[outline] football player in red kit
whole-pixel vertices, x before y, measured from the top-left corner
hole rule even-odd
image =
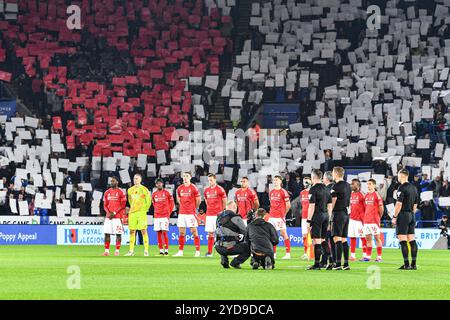
[[[205,225],[205,230],[208,234],[208,250],[205,257],[212,257],[212,250],[214,245],[215,235],[216,228],[217,216],[225,210],[227,200],[227,196],[225,190],[221,186],[217,185],[216,178],[215,174],[209,174],[208,177],[209,186],[204,189],[204,197],[207,207]]]
[[[241,181],[241,187],[235,193],[235,200],[237,204],[238,208],[238,212],[241,216],[245,224],[247,225],[247,213],[252,209],[256,211],[259,207],[259,202],[257,194],[254,190],[249,187],[249,181],[247,177],[242,177],[240,183]]]
[[[302,235],[304,247],[304,253],[302,257],[303,261],[309,259],[307,252],[308,246],[310,245],[308,242],[308,237],[309,223],[307,222],[308,218],[309,198],[309,188],[310,190],[312,184],[311,179],[310,177],[304,177],[303,180],[303,185],[305,189],[301,191],[300,196],[302,215],[301,225]]]
[[[123,234],[123,230],[122,219],[124,215],[127,201],[126,195],[124,191],[118,188],[119,183],[119,179],[116,177],[111,177],[110,188],[105,192],[103,200],[104,202],[104,208],[106,215],[104,223],[104,227],[105,239],[104,244],[105,250],[103,254],[105,256],[109,256],[109,252],[111,237],[111,235],[116,235],[116,245],[115,256],[119,256],[119,253],[121,245],[121,235]]]
[[[156,179],[155,184],[157,189],[152,195],[152,201],[154,208],[154,229],[157,233],[158,246],[160,251],[159,255],[168,255],[169,244],[168,239],[169,222],[170,216],[174,209],[174,200],[172,194],[168,190],[164,189],[164,183],[162,179]]]
[[[366,252],[366,240],[364,234],[363,220],[364,216],[365,208],[365,197],[361,191],[361,183],[359,179],[353,179],[351,185],[352,190],[350,202],[351,204],[350,211],[350,215],[348,235],[350,239],[350,261],[356,261],[355,251],[356,251],[357,238],[360,238],[362,243],[363,257],[364,259]]]
[[[287,213],[291,208],[290,197],[287,191],[282,188],[282,176],[276,175],[273,180],[274,185],[274,189],[271,190],[269,194],[270,203],[269,220],[268,222],[274,226],[277,231],[280,231],[281,236],[283,237],[286,250],[286,255],[281,259],[290,259],[290,240],[287,234],[286,230],[286,226],[285,217]],[[274,249],[276,257],[276,245]]]
[[[376,241],[377,249],[377,255],[376,262],[382,262],[382,244],[380,230],[380,221],[384,211],[383,201],[380,195],[376,191],[376,181],[373,179],[369,179],[367,183],[368,188],[368,192],[365,196],[365,203],[364,226],[364,232],[367,241],[366,256],[362,261],[370,261],[372,252],[372,236],[374,236]]]
[[[179,204],[178,223],[179,233],[179,252],[173,256],[183,256],[184,245],[185,243],[186,228],[190,228],[191,233],[194,237],[194,243],[196,250],[195,257],[200,257],[200,240],[197,229],[198,225],[196,214],[201,201],[201,196],[197,187],[190,182],[192,177],[190,172],[185,172],[183,175],[183,184],[178,187],[176,192],[177,194],[177,201]]]

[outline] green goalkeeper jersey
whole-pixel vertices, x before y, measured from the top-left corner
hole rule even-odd
[[[147,212],[151,205],[151,193],[145,186],[141,185],[139,186],[134,186],[128,189],[127,194],[128,192],[128,200],[130,204],[130,214],[135,213],[147,213]]]

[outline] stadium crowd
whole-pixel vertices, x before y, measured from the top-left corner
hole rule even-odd
[[[294,101],[300,105],[299,121],[279,133],[282,164],[276,171],[282,173],[293,204],[287,220],[296,225],[300,224],[299,195],[303,188],[302,178],[316,168],[326,172],[339,165],[348,168],[365,165],[362,171],[384,176],[377,186],[385,204],[393,203],[398,184],[396,173],[405,166],[411,173],[410,178],[420,193],[432,191],[432,199],[421,202],[419,215],[424,222],[423,227],[435,227],[442,214],[450,214],[450,207],[439,206],[439,198],[448,197],[450,126],[448,75],[448,6],[434,3],[400,1],[395,9],[395,1],[379,2],[383,16],[380,30],[369,31],[366,27],[365,1],[318,1],[312,10],[306,3],[275,1],[252,2],[252,37],[244,43],[230,77],[223,88],[218,88],[219,69],[231,62],[233,6],[213,1],[177,1],[182,10],[170,14],[171,2],[139,1],[104,1],[82,6],[88,21],[82,31],[64,32],[57,18],[66,14],[57,7],[58,1],[34,1],[20,4],[19,21],[1,25],[0,36],[7,52],[5,64],[18,79],[19,97],[38,111],[31,118],[17,113],[13,120],[1,120],[0,214],[17,214],[20,210],[8,200],[27,201],[28,214],[57,214],[57,204],[70,203],[69,209],[79,209],[79,216],[98,215],[102,209],[100,192],[106,191],[110,175],[120,175],[123,187],[131,187],[131,176],[141,172],[144,185],[153,188],[155,177],[162,177],[173,192],[182,182],[180,172],[184,169],[171,151],[183,138],[174,134],[176,127],[193,131],[196,121],[204,125],[218,93],[228,98],[230,118],[245,128],[259,106],[266,101]],[[261,179],[256,165],[241,172],[242,167],[221,161],[216,167],[203,162],[187,166],[193,173],[193,182],[204,188],[207,174],[214,171],[231,199],[242,175],[250,175],[262,208],[269,209],[268,193],[272,180],[271,174]],[[36,193],[51,198],[50,205],[36,210]],[[29,29],[35,33],[34,37],[15,36]],[[158,32],[146,31],[145,26],[154,26]],[[219,138],[226,139],[227,133],[221,128]],[[145,154],[144,166],[137,156]],[[205,147],[218,141],[203,141]],[[231,178],[224,173],[231,167]],[[126,15],[128,23],[119,22]]]

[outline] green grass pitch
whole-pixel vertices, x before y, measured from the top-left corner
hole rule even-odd
[[[384,263],[351,262],[352,271],[308,271],[304,269],[311,263],[299,259],[303,248],[294,248],[291,260],[277,260],[275,270],[251,270],[248,260],[241,270],[222,268],[219,263],[219,257],[216,252],[213,258],[193,258],[194,248],[187,245],[184,257],[158,257],[155,246],[151,246],[150,257],[143,257],[143,246],[136,246],[136,257],[123,257],[128,248],[123,246],[120,257],[102,257],[103,248],[99,246],[0,246],[0,272],[1,278],[0,299],[147,299],[194,299],[224,299],[228,300],[243,299],[433,299],[450,299],[450,271],[450,252],[435,250],[419,250],[418,271],[401,271],[396,269],[401,265],[401,252],[397,249],[386,249],[383,253]],[[371,276],[367,269],[370,265],[379,267],[380,289],[369,289],[367,284]],[[68,289],[67,282],[72,283],[74,274],[68,272],[70,266],[78,266],[80,271],[80,289]],[[284,248],[279,248],[279,256],[284,255]],[[176,253],[173,246],[171,254]],[[202,246],[202,254],[206,251]]]

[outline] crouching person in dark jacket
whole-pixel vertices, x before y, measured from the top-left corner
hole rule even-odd
[[[263,208],[257,210],[255,218],[247,227],[246,242],[248,242],[250,246],[252,257],[252,268],[257,270],[260,266],[266,269],[273,269],[275,264],[274,257],[274,251],[273,246],[277,245],[279,241],[277,232],[273,225],[265,221],[264,218],[267,213]]]
[[[224,268],[229,268],[230,265],[235,268],[240,269],[242,264],[250,257],[250,249],[247,243],[244,242],[246,231],[246,226],[240,215],[236,213],[237,211],[237,204],[233,201],[229,201],[226,206],[226,210],[217,217],[217,221],[215,249],[221,256],[221,263]],[[229,264],[228,256],[230,255],[238,255]]]

